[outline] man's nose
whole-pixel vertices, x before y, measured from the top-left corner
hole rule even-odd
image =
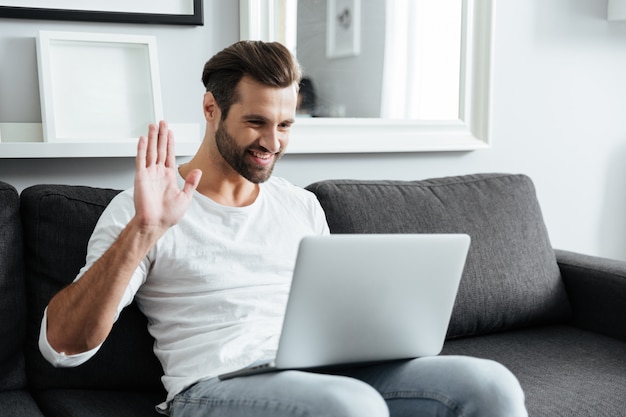
[[[281,142],[283,133],[279,131],[276,127],[270,128],[264,130],[261,138],[260,145],[272,153],[277,153],[281,148]]]

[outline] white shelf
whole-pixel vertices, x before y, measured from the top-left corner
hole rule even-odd
[[[137,143],[54,143],[32,142],[21,142],[9,143],[0,143],[0,159],[17,158],[93,158],[116,157],[135,157],[137,150]],[[200,142],[179,142],[176,143],[176,156],[189,156],[195,154]]]
[[[119,142],[43,142],[41,131],[41,124],[18,124],[0,123],[0,129],[2,136],[0,143],[0,159],[41,158],[96,158],[119,157],[135,157],[137,152],[137,141]],[[189,156],[194,155],[200,144],[201,136],[198,124],[170,124],[171,128],[176,132],[176,156]]]

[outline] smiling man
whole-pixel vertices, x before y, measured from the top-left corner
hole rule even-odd
[[[408,415],[525,416],[524,396],[514,375],[496,362],[464,357],[423,358],[351,369],[332,375],[300,371],[287,371],[220,381],[217,376],[275,356],[299,241],[305,236],[330,233],[322,209],[312,194],[272,175],[272,170],[288,145],[290,128],[295,119],[297,88],[301,76],[298,64],[286,48],[278,43],[241,41],[218,53],[206,63],[202,77],[206,90],[202,104],[207,128],[197,154],[186,164],[176,166],[173,134],[164,122],[149,127],[148,136],[139,138],[134,188],[119,194],[104,211],[90,240],[86,262],[73,283],[57,294],[50,302],[43,316],[39,343],[42,354],[55,366],[78,366],[91,358],[105,341],[122,309],[135,299],[149,321],[149,330],[155,339],[154,350],[164,369],[163,383],[169,395],[158,411],[176,416],[367,416]]]

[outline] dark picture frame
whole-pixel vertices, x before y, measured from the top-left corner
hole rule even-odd
[[[150,24],[193,25],[199,26],[203,25],[203,0],[187,0],[193,3],[193,14],[176,14],[113,12],[109,11],[66,9],[50,7],[54,5],[54,1],[41,1],[47,7],[25,7],[7,6],[7,2],[0,1],[0,18],[9,18],[51,20],[79,21],[94,22],[131,23]]]

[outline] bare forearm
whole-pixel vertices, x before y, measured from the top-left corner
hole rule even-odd
[[[146,255],[165,231],[181,219],[191,203],[194,192],[201,179],[201,171],[196,169],[187,174],[182,191],[178,186],[178,172],[175,157],[173,133],[168,129],[166,122],[162,121],[157,125],[150,125],[147,139],[144,135],[138,140],[134,194],[135,215],[108,251],[77,281],[56,295],[48,304],[46,337],[54,350],[68,354],[81,353],[99,346],[110,333],[118,307],[134,272]]]
[[[162,233],[158,232],[142,232],[135,222],[131,221],[108,251],[77,281],[58,293],[49,303],[47,314],[47,337],[50,344],[56,351],[71,354],[83,352],[94,348],[101,344],[109,334],[114,322],[117,309],[134,271]]]

